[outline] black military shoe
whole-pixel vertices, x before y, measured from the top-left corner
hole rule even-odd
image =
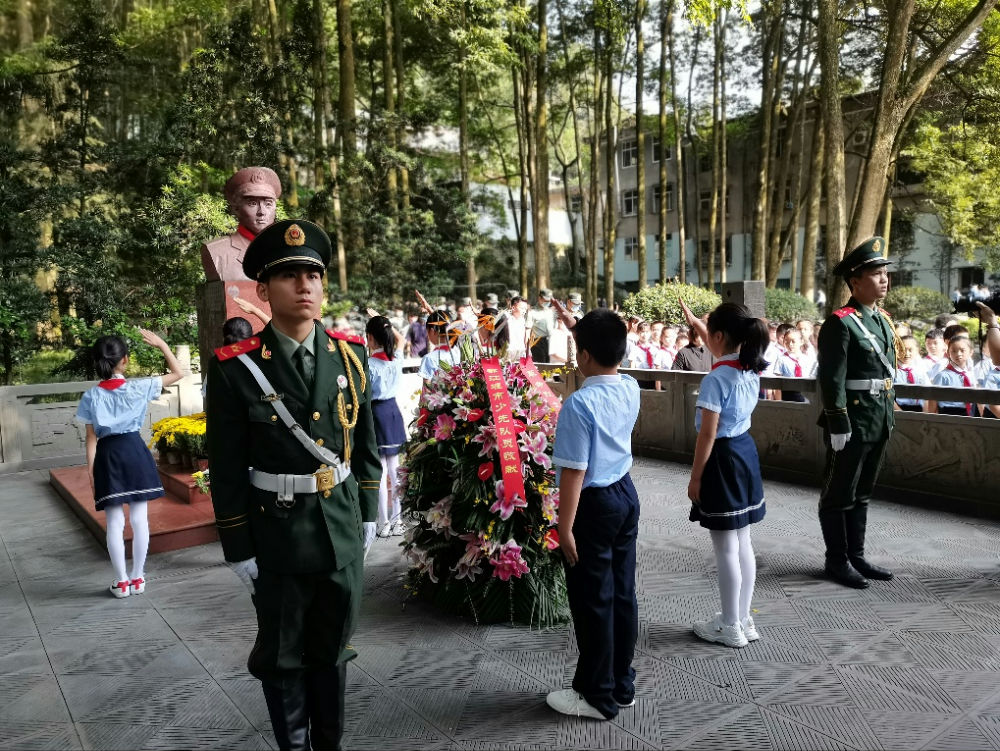
[[[887,569],[871,563],[862,557],[850,557],[850,563],[856,571],[864,577],[871,579],[887,581],[893,579],[893,572]]]
[[[826,574],[836,582],[842,585],[853,588],[860,589],[869,588],[870,582],[863,576],[847,561],[837,562],[833,562],[827,561],[825,569]]]

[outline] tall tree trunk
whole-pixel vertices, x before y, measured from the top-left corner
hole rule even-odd
[[[396,125],[395,141],[397,148],[402,149],[405,143],[406,135],[404,125],[406,85],[403,51],[403,42],[400,0],[389,0],[392,7],[393,31],[393,39],[395,46],[394,58],[396,95],[395,99]],[[400,204],[404,212],[409,211],[410,201],[409,174],[407,167],[403,164],[398,167],[399,179],[398,183],[401,199]]]
[[[471,211],[470,195],[468,113],[468,90],[467,51],[464,42],[460,45],[458,70],[459,80],[458,92],[459,100],[459,140],[460,188],[462,205],[467,213]],[[468,249],[467,270],[467,279],[468,295],[474,302],[477,296],[476,291],[477,279],[475,249]],[[460,30],[467,32],[467,9],[465,0],[460,4]]]
[[[668,213],[667,194],[668,177],[666,155],[668,151],[667,140],[667,68],[668,46],[668,25],[672,23],[672,3],[667,0],[660,0],[660,47],[658,73],[658,134],[660,149],[658,171],[659,201],[656,208],[658,219],[658,280],[660,284],[666,283],[668,250],[667,243],[667,217]]]
[[[386,206],[390,220],[391,230],[394,234],[398,217],[398,194],[397,171],[395,164],[395,154],[398,148],[396,137],[396,126],[394,66],[393,60],[394,48],[393,0],[382,0],[382,12],[384,45],[382,70],[383,82],[384,136],[393,155],[391,163],[387,165],[385,178]]]
[[[587,205],[589,230],[588,241],[586,305],[591,309],[596,308],[599,295],[597,267],[597,248],[599,231],[603,237],[603,230],[597,221],[598,205],[600,198],[600,165],[602,140],[600,136],[603,107],[603,90],[600,43],[601,34],[595,23],[593,33],[593,71],[589,131],[591,156],[590,163],[589,199]]]
[[[763,281],[766,277],[766,254],[770,197],[772,180],[771,169],[774,120],[776,112],[776,104],[780,99],[780,76],[784,19],[783,0],[772,0],[765,5],[762,53],[762,88],[760,113],[761,117],[760,136],[760,163],[758,171],[757,194],[754,208],[752,232],[752,279]]]
[[[686,282],[686,266],[687,262],[686,249],[686,184],[685,159],[676,84],[677,76],[674,24],[675,0],[666,0],[668,4],[666,27],[667,42],[669,50],[670,80],[672,114],[674,133],[674,153],[676,172],[676,206],[678,225],[678,253],[679,279],[681,283]]]
[[[712,177],[709,221],[709,234],[707,268],[707,281],[709,289],[715,289],[715,262],[717,257],[719,200],[721,189],[720,171],[721,161],[721,132],[720,81],[722,70],[722,35],[720,25],[721,9],[712,22],[714,60],[712,70],[712,118],[711,135],[712,157]]]
[[[604,106],[604,126],[607,139],[605,159],[607,188],[606,195],[604,238],[605,299],[609,309],[613,309],[615,304],[615,294],[614,290],[617,218],[617,185],[616,174],[617,142],[616,124],[613,115],[614,98],[613,93],[614,76],[613,53],[613,42],[610,30],[606,36],[604,77],[606,86]]]
[[[824,165],[824,127],[821,115],[818,111],[815,119],[812,144],[807,211],[800,280],[800,293],[812,301],[815,297],[816,255],[819,232],[820,207],[822,192]]]
[[[548,76],[547,53],[548,34],[547,29],[547,0],[538,0],[537,7],[538,41],[535,68],[535,85],[536,101],[534,126],[536,164],[533,183],[534,193],[532,205],[532,217],[536,272],[536,287],[540,289],[550,287],[550,268],[548,223],[549,213],[549,175],[547,97]]]
[[[312,68],[313,86],[313,182],[316,193],[320,194],[326,189],[326,172],[328,152],[326,113],[326,105],[329,95],[325,74],[326,62],[326,47],[327,43],[324,20],[324,5],[322,0],[312,0],[313,28],[313,64]],[[311,219],[322,226],[327,226],[329,217],[326,210],[327,202],[323,201],[319,207],[320,202],[313,202],[314,207]]]
[[[720,157],[720,184],[719,203],[720,207],[719,234],[719,278],[721,283],[727,283],[727,246],[728,182],[728,140],[726,58],[725,42],[726,38],[726,24],[729,12],[723,9],[720,24],[721,49],[720,62],[720,139],[719,143]]]
[[[703,282],[703,253],[701,239],[700,152],[699,146],[693,135],[693,80],[701,40],[702,30],[700,26],[696,26],[687,87],[686,127],[687,139],[691,146],[691,151],[693,162],[693,194],[695,203],[693,208],[695,252],[695,261],[697,276],[697,282],[700,286]]]
[[[343,168],[346,173],[342,181],[346,188],[345,193],[347,200],[346,214],[343,218],[346,256],[359,260],[364,247],[363,229],[359,221],[360,198],[359,179],[357,172],[357,126],[355,108],[355,64],[352,25],[352,11],[351,0],[336,0],[337,15],[340,89],[338,104],[339,128]]]
[[[280,72],[278,79],[280,89],[278,98],[282,105],[280,122],[283,133],[283,148],[279,157],[288,177],[288,189],[284,195],[285,203],[294,209],[299,206],[298,189],[298,168],[296,156],[296,132],[292,122],[292,113],[293,105],[291,88],[285,70],[283,48],[284,30],[275,0],[267,0],[269,37],[272,59],[278,67]]]
[[[643,22],[646,14],[646,0],[637,0],[635,14],[636,56],[636,137],[638,156],[636,167],[637,185],[637,235],[638,289],[642,290],[648,286],[647,261],[646,226],[647,206],[646,202],[645,147],[644,106],[643,108],[645,74]]]
[[[529,284],[528,267],[527,220],[528,186],[528,127],[525,122],[526,108],[524,101],[525,94],[521,85],[521,74],[515,65],[512,70],[513,97],[518,149],[519,171],[520,176],[519,187],[519,205],[511,207],[513,214],[516,209],[519,229],[517,233],[520,295],[527,298]]]
[[[819,54],[821,70],[820,98],[825,126],[825,163],[824,182],[826,189],[826,222],[827,300],[831,310],[839,306],[846,298],[846,288],[834,274],[833,269],[844,256],[846,236],[845,228],[846,200],[843,120],[839,85],[840,79],[839,70],[840,28],[837,16],[838,0],[818,0],[819,18],[818,30]]]

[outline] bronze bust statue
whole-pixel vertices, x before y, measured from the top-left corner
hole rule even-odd
[[[265,167],[248,167],[239,170],[225,183],[224,192],[231,213],[237,218],[239,225],[236,232],[209,242],[202,246],[201,255],[207,281],[250,281],[243,272],[242,261],[247,248],[256,235],[275,221],[276,203],[281,194],[280,180],[274,171]]]

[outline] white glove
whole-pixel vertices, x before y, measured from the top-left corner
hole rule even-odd
[[[256,562],[256,558],[252,557],[243,561],[229,563],[230,567],[248,589],[251,594],[255,593],[254,581],[258,578],[259,574]]]
[[[363,545],[365,553],[367,553],[375,539],[376,535],[376,522],[363,522],[362,526],[363,528]]]
[[[849,432],[842,434],[831,434],[830,437],[831,447],[835,453],[844,449],[849,441],[852,434]]]

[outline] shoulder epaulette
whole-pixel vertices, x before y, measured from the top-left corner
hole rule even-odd
[[[891,320],[892,317],[886,309],[880,307],[876,309],[884,316],[888,319]]]
[[[857,313],[856,309],[846,306],[834,311],[833,310],[833,315],[837,317],[842,319],[852,314]]]
[[[346,341],[352,344],[364,346],[366,342],[363,337],[336,331],[328,328],[324,331],[333,339]]]
[[[259,336],[255,336],[242,341],[215,349],[214,351],[219,361],[224,361],[245,353],[251,352],[261,347],[262,342]]]

